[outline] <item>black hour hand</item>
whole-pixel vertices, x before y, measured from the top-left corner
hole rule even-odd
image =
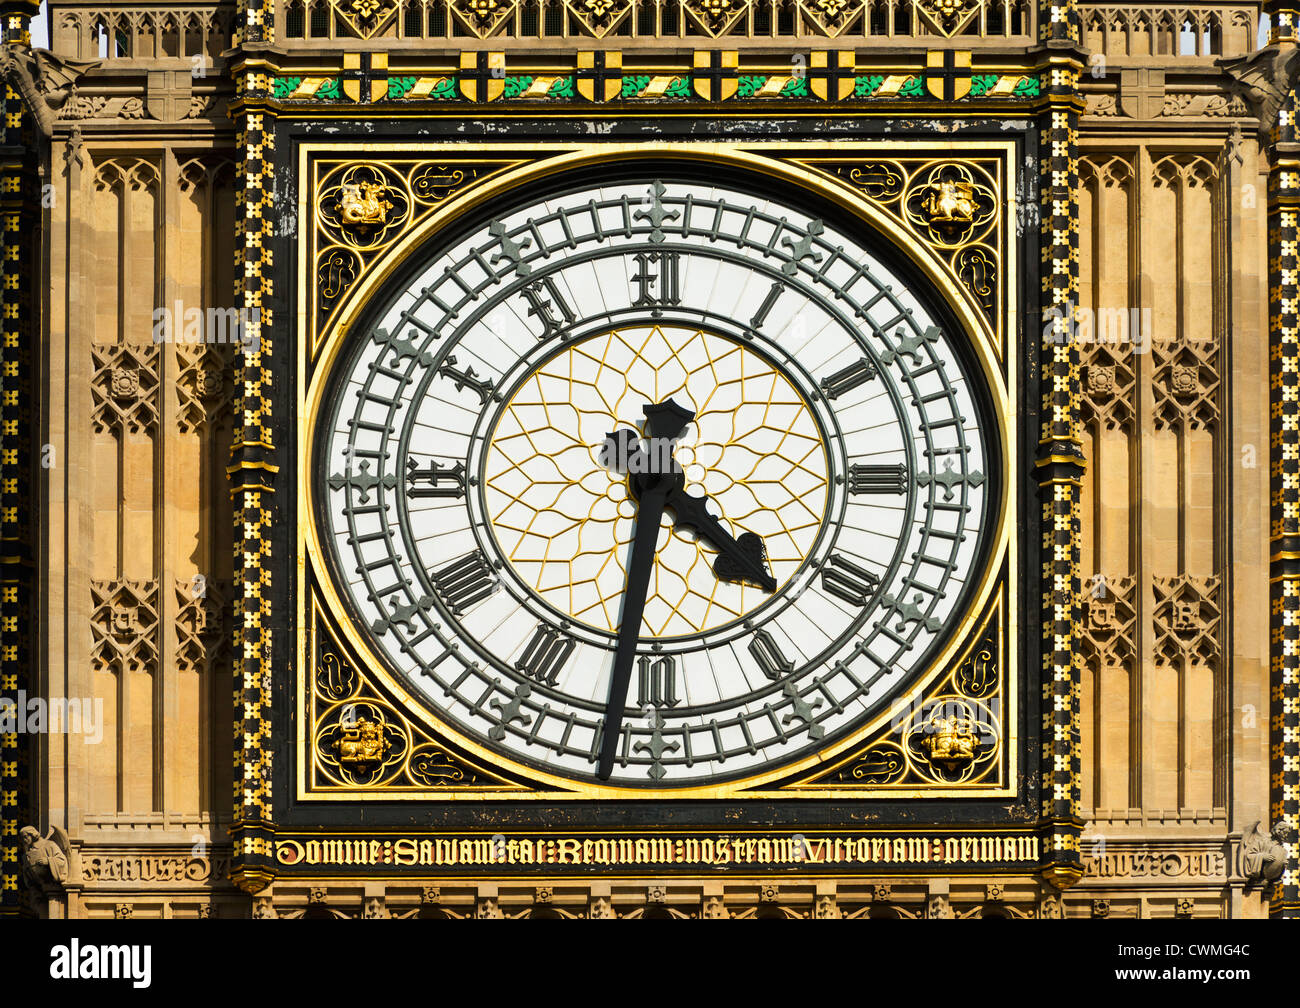
[[[695,497],[679,487],[669,494],[665,504],[674,517],[674,526],[680,530],[691,530],[719,552],[713,570],[719,579],[755,585],[770,593],[776,591],[777,583],[768,570],[766,552],[762,539],[756,533],[744,532],[737,539],[729,533],[720,521],[707,511],[708,497]]]

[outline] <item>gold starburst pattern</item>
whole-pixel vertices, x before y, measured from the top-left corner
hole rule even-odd
[[[487,455],[484,478],[485,507],[501,548],[516,574],[551,606],[575,621],[609,633],[618,628],[635,512],[625,477],[602,466],[601,447],[608,432],[643,423],[643,406],[671,398],[697,415],[673,453],[685,472],[688,493],[707,496],[734,536],[747,531],[762,536],[777,585],[790,581],[815,543],[826,512],[829,467],[820,430],[804,397],[770,361],[733,340],[687,327],[655,325],[620,329],[573,344],[531,373],[501,410]],[[671,512],[662,521],[641,636],[676,637],[705,631],[739,619],[772,596],[761,589],[718,580],[712,568],[717,553],[690,534],[673,529]]]

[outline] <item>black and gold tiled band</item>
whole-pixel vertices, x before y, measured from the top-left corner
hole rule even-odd
[[[1077,658],[1081,611],[1080,540],[1080,486],[1084,469],[1080,438],[1080,349],[1073,339],[1072,314],[1079,286],[1078,130],[1081,101],[1079,94],[1079,19],[1073,0],[1044,0],[1040,7],[1040,42],[1045,45],[1044,92],[1048,103],[1039,120],[1039,196],[1042,339],[1039,379],[1040,399],[1039,447],[1036,462],[1039,483],[1041,631],[1041,818],[1046,833],[1045,877],[1055,885],[1068,886],[1082,875],[1079,814],[1081,765],[1079,718],[1080,674]]]
[[[1284,840],[1288,861],[1269,898],[1272,916],[1300,917],[1300,840],[1296,828],[1300,823],[1300,148],[1296,135],[1297,96],[1291,91],[1279,110],[1276,122],[1265,124],[1269,150],[1268,233],[1270,453],[1270,619],[1269,818],[1274,828],[1285,822],[1291,830]],[[1270,19],[1270,45],[1296,44],[1300,5],[1290,2],[1265,5]]]
[[[276,518],[273,413],[273,254],[274,136],[271,119],[259,103],[261,75],[247,71],[238,78],[237,139],[239,164],[237,190],[235,299],[248,325],[238,367],[235,433],[229,470],[235,528],[234,589],[234,796],[232,880],[253,893],[269,882],[272,871],[272,726],[271,687],[275,643],[272,624],[272,528]]]
[[[34,613],[36,585],[34,531],[36,488],[32,474],[34,463],[33,354],[36,338],[32,267],[38,260],[33,208],[40,206],[33,155],[33,120],[18,92],[4,82],[0,120],[0,695],[14,700],[21,693],[35,694],[39,687],[33,678]],[[33,822],[29,761],[29,736],[21,732],[20,719],[12,718],[0,738],[0,917],[20,912],[21,827]],[[29,12],[18,12],[8,5],[0,5],[5,46],[29,46]]]

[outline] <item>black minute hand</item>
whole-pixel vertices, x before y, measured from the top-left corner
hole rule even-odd
[[[621,622],[614,661],[597,773],[598,779],[607,780],[611,774],[620,736],[631,672],[639,638],[643,612],[655,555],[655,548],[670,482],[662,476],[641,491],[636,519],[636,526],[627,573]]]
[[[606,440],[606,464],[615,470],[627,473],[630,496],[637,504],[636,527],[627,569],[622,617],[615,655],[597,773],[598,779],[607,780],[611,774],[618,747],[632,667],[636,652],[649,581],[653,570],[658,534],[668,495],[682,481],[681,469],[671,457],[671,447],[682,434],[695,413],[670,400],[645,406],[645,432],[653,449],[649,455],[642,450],[636,432],[625,429],[611,433]]]

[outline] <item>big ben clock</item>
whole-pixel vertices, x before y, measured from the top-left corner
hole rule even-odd
[[[506,191],[440,228],[385,279],[338,345],[313,411],[309,494],[313,541],[362,655],[395,681],[445,737],[485,762],[573,788],[641,795],[704,793],[728,784],[776,779],[795,765],[842,752],[950,647],[992,567],[1005,516],[1006,447],[997,391],[973,338],[909,258],[842,207],[772,176],[665,158],[559,172]]]

